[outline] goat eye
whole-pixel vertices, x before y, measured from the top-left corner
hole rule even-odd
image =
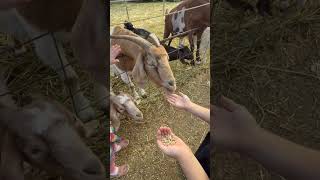
[[[125,109],[121,107],[120,108],[119,106],[118,111],[122,113],[122,111],[123,113]]]

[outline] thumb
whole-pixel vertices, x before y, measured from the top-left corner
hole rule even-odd
[[[239,109],[239,105],[232,100],[226,97],[222,96],[220,98],[220,102],[222,107],[229,111],[235,111],[238,107]]]
[[[181,92],[178,93],[184,98],[189,100],[189,97]]]

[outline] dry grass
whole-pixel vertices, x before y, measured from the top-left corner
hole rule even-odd
[[[314,4],[310,5],[300,13],[293,8],[284,14],[276,13],[274,17],[262,18],[252,14],[245,14],[239,11],[230,9],[221,2],[215,8],[213,41],[212,46],[215,56],[211,65],[213,82],[212,87],[214,92],[212,101],[221,93],[246,106],[255,116],[261,126],[281,136],[300,144],[320,149],[319,103],[320,85],[319,80],[319,60],[320,8]],[[258,180],[281,180],[281,177],[265,169],[254,161],[231,153],[216,153],[213,158],[215,179],[231,180],[235,179]]]
[[[173,160],[167,157],[157,148],[155,136],[157,130],[160,126],[165,124],[172,128],[173,132],[187,143],[191,147],[194,152],[197,149],[209,128],[208,125],[192,116],[188,113],[175,109],[166,102],[162,92],[149,82],[146,90],[148,97],[142,100],[141,104],[138,105],[139,109],[143,112],[146,123],[142,124],[138,124],[130,120],[123,121],[118,134],[130,140],[130,145],[117,156],[117,164],[129,163],[130,169],[128,175],[120,179],[140,180],[143,179],[161,179],[172,180],[185,179],[177,163]],[[177,90],[182,92],[189,96],[191,100],[204,106],[209,107],[209,79],[210,75],[209,63],[191,68],[182,64],[178,61],[172,61],[170,65],[177,81]],[[128,5],[130,20],[133,21],[155,16],[162,15],[162,3],[133,3]],[[163,31],[164,17],[160,17],[148,20],[133,22],[135,27],[143,28],[155,33],[161,39],[163,35]],[[127,17],[124,4],[116,4],[111,6],[111,24],[115,24],[122,23]],[[129,88],[121,80],[113,78],[111,82],[115,91],[124,91],[130,93]],[[178,3],[166,3],[166,7],[170,9]]]

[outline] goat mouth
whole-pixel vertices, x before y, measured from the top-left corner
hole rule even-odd
[[[177,87],[173,87],[171,86],[169,87],[164,87],[165,93],[167,94],[171,94],[175,92],[176,88]]]
[[[136,123],[145,123],[145,121],[143,121],[143,118],[135,118],[134,121]]]

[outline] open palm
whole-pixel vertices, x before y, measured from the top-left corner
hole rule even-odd
[[[168,127],[160,127],[157,132],[157,142],[158,146],[162,152],[171,157],[176,159],[181,155],[185,154],[185,152],[191,151],[189,147],[178,137],[172,133],[171,129]],[[175,143],[170,145],[166,145],[162,142],[162,138],[165,136],[169,136],[167,135],[171,135],[175,141]]]
[[[191,102],[188,96],[184,95],[183,93],[179,92],[180,96],[176,94],[170,94],[166,96],[168,102],[172,105],[176,107],[181,109],[185,109],[187,107],[191,104]]]

